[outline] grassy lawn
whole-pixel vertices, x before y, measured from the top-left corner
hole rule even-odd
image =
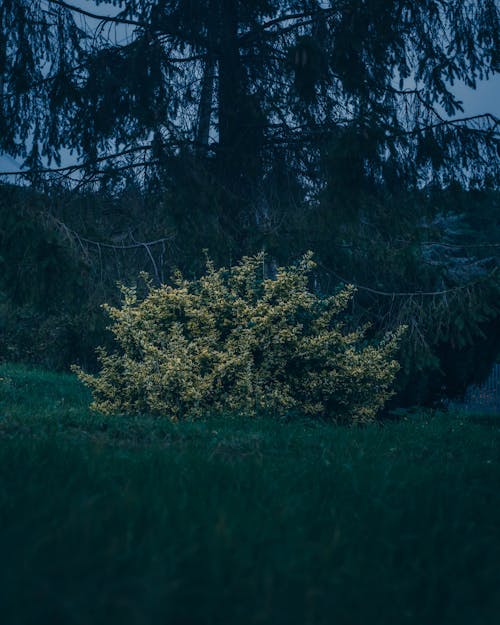
[[[497,624],[500,610],[500,418],[417,415],[400,422],[354,430],[310,422],[274,423],[269,420],[231,419],[179,424],[145,417],[102,417],[88,411],[89,395],[73,376],[53,374],[6,365],[0,367],[0,621],[4,624],[173,624],[298,624],[394,625]]]

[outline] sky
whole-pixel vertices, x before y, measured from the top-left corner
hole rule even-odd
[[[476,90],[471,89],[462,84],[456,84],[453,91],[464,104],[465,113],[468,115],[476,115],[484,113],[491,113],[500,119],[500,74],[497,74],[488,81],[480,81]]]

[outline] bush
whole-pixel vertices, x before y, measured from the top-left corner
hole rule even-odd
[[[120,349],[116,354],[99,349],[100,375],[92,376],[77,368],[80,379],[92,389],[94,397],[93,407],[103,413],[139,412],[169,415],[174,420],[201,416],[213,412],[235,412],[253,415],[264,412],[279,416],[297,412],[352,423],[370,421],[391,394],[390,387],[400,365],[393,359],[401,332],[388,336],[377,345],[367,343],[363,330],[347,331],[338,318],[351,299],[354,289],[348,286],[334,296],[320,298],[308,288],[309,275],[314,265],[309,252],[296,266],[278,269],[275,280],[264,278],[264,256],[245,257],[237,267],[216,270],[208,260],[206,274],[198,280],[188,281],[178,274],[171,286],[148,287],[146,296],[140,299],[135,288],[122,288],[124,299],[121,308],[106,307],[112,320],[111,329]]]

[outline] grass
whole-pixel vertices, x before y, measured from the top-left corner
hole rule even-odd
[[[275,423],[269,420],[223,419],[181,424],[144,417],[102,417],[88,411],[89,396],[75,378],[3,364],[0,368],[0,595],[2,624],[173,624],[252,624],[441,625],[445,624],[494,625],[500,612],[500,419],[421,415],[396,423],[352,429],[307,422]]]

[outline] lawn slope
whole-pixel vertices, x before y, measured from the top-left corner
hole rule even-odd
[[[500,612],[499,570],[500,554],[500,420],[469,417],[419,415],[398,423],[354,429],[307,422],[275,423],[269,420],[223,419],[181,424],[144,417],[102,417],[88,411],[89,395],[74,377],[4,365],[0,369],[0,594],[3,625],[42,624],[227,624],[466,625],[494,625]]]

